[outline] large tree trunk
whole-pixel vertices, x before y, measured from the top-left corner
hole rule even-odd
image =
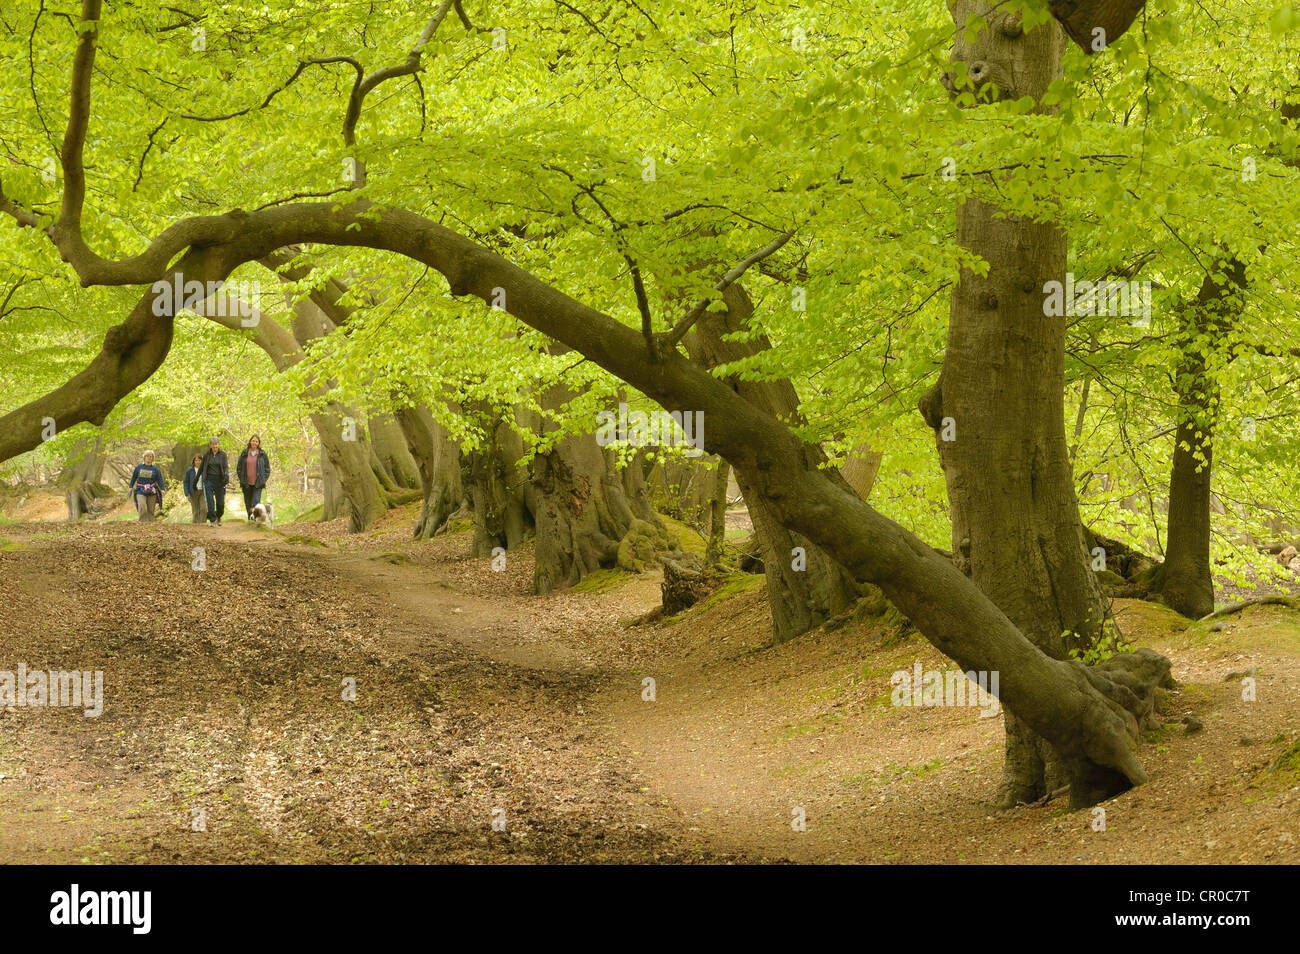
[[[709,506],[709,526],[705,559],[708,565],[721,565],[725,544],[725,522],[727,506],[727,495],[731,470],[730,465],[724,460],[718,460],[712,479],[712,488]]]
[[[1037,647],[1053,659],[1066,659],[1069,650],[1092,647],[1102,632],[1109,611],[1088,561],[1066,444],[1063,407],[1065,317],[1044,315],[1044,283],[1065,278],[1067,236],[1052,224],[1006,215],[993,206],[972,198],[958,206],[956,242],[988,263],[987,276],[964,268],[952,295],[947,345],[938,385],[921,400],[921,411],[934,431],[950,500],[955,562]],[[955,0],[949,4],[957,27],[953,60],[965,62],[977,88],[996,82],[1001,98],[1041,97],[1052,80],[1060,78],[1064,37],[1053,22],[1024,34],[1017,29],[1019,17],[986,0]],[[1004,807],[1040,798],[1061,782],[1050,747],[1008,710],[1006,760],[998,803]],[[963,29],[967,16],[979,14],[991,22],[968,44]]]
[[[460,506],[464,498],[461,470],[460,448],[449,436],[426,406],[400,408],[395,416],[418,464],[423,498],[421,515],[414,529],[414,538],[419,539],[430,539]]]
[[[81,438],[75,444],[58,478],[58,484],[64,489],[69,521],[74,521],[84,516],[92,516],[104,508],[102,501],[115,495],[111,489],[101,482],[105,463],[102,432],[97,428],[94,438]]]
[[[861,588],[847,571],[808,538],[785,527],[749,473],[736,466],[735,477],[746,503],[762,557],[775,643],[784,642],[810,630],[843,611],[861,594]],[[743,288],[734,283],[723,292],[725,310],[705,312],[685,339],[693,359],[710,368],[765,350],[771,345],[763,337],[751,342],[726,341],[724,335],[746,328],[754,308]],[[763,411],[783,420],[798,420],[799,413],[798,395],[790,381],[750,381],[734,378],[727,382],[740,396]]]
[[[536,533],[534,591],[541,595],[559,586],[573,585],[595,570],[612,566],[617,562],[619,545],[635,520],[623,492],[622,481],[614,465],[614,452],[598,445],[594,433],[566,437],[549,451],[534,458],[531,484]]]
[[[1234,258],[1226,263],[1222,283],[1212,273],[1205,276],[1196,299],[1185,308],[1180,338],[1183,356],[1176,378],[1179,412],[1171,472],[1165,560],[1143,579],[1149,591],[1159,594],[1164,603],[1187,617],[1200,618],[1214,611],[1214,587],[1210,564],[1212,460],[1213,430],[1219,407],[1218,373],[1209,371],[1209,356],[1230,327],[1240,306],[1235,293],[1245,286],[1245,266]]]
[[[320,436],[323,456],[329,460],[329,474],[326,480],[327,488],[333,480],[333,493],[328,493],[323,518],[327,520],[341,515],[345,508],[349,517],[349,532],[362,533],[389,509],[389,501],[371,464],[373,453],[362,424],[354,411],[330,401],[325,411],[313,412],[311,418]]]
[[[389,508],[390,502],[380,477],[383,467],[377,467],[377,456],[367,436],[365,423],[354,409],[328,400],[323,409],[311,412],[311,418],[320,436],[323,457],[328,458],[331,471],[325,482],[336,481],[335,492],[327,495],[324,517],[329,520],[338,515],[345,502],[349,517],[349,532],[364,532]],[[310,343],[332,332],[336,326],[315,301],[289,297],[293,312],[292,329],[298,348],[290,363],[296,362]],[[304,397],[319,398],[334,388],[334,381],[318,382]],[[259,330],[269,319],[258,321]]]
[[[526,499],[527,476],[520,471],[517,463],[523,455],[523,443],[518,433],[501,417],[501,413],[480,407],[466,409],[486,421],[482,443],[465,454],[466,467],[464,474],[472,509],[475,532],[471,552],[474,557],[488,557],[497,546],[510,550],[526,540],[533,529],[533,518]]]
[[[397,488],[413,489],[422,487],[418,463],[412,453],[403,430],[394,414],[375,414],[368,419],[368,428],[372,447],[385,472]]]

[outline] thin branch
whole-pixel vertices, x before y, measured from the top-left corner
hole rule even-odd
[[[464,27],[467,31],[483,33],[488,33],[492,32],[490,28],[484,28],[475,26],[467,15],[463,7],[463,0],[454,0],[453,6]]]
[[[0,302],[0,317],[3,317],[9,313],[9,304],[15,294],[22,286],[30,281],[30,279],[22,278],[17,281],[8,292],[2,302]]]
[[[360,72],[360,65],[350,57],[323,57],[300,61],[293,74],[282,84],[270,92],[261,103],[229,113],[216,116],[205,116],[189,113],[180,113],[178,118],[201,122],[219,122],[245,115],[253,111],[266,108],[278,94],[286,90],[298,79],[308,66],[340,62],[349,62]]]
[[[642,276],[638,266],[634,259],[624,251],[623,255],[630,269],[633,283],[635,297],[642,322],[642,333],[653,354],[654,345],[652,323],[652,316]]]
[[[321,192],[301,192],[266,203],[253,209],[254,212],[306,198],[322,198],[343,192],[350,192],[350,187],[344,186]]]
[[[714,287],[715,292],[722,293],[743,275],[751,266],[773,254],[787,243],[795,233],[794,228],[782,233],[772,242],[752,254],[727,273]],[[712,299],[706,297],[697,302],[687,314],[669,333],[666,340],[667,348],[672,349],[706,311]]]
[[[427,23],[414,46],[403,63],[380,69],[367,76],[360,76],[353,90],[345,117],[343,134],[345,143],[351,147],[355,142],[355,129],[365,97],[378,86],[389,79],[418,72],[421,68],[421,54],[452,7],[454,0],[444,0]]]
[[[140,158],[137,175],[132,186],[132,192],[136,191],[142,180],[145,161],[147,157],[154,145],[155,136],[162,130],[166,123],[166,117],[149,133],[148,142]]]

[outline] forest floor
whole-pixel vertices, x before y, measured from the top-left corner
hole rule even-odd
[[[258,530],[233,520],[221,528],[126,522],[0,525],[0,669],[103,670],[106,705],[97,719],[68,708],[0,708],[0,862],[465,862],[1300,863],[1300,671],[1300,613],[1276,606],[1253,607],[1211,626],[1187,622],[1155,604],[1117,600],[1116,615],[1131,640],[1171,656],[1177,681],[1165,729],[1152,735],[1139,753],[1152,781],[1107,803],[1103,831],[1091,811],[1069,812],[1064,798],[999,813],[988,808],[1000,776],[1002,723],[973,708],[903,708],[889,704],[894,670],[953,668],[922,639],[866,619],[771,647],[761,577],[751,577],[671,622],[629,625],[659,601],[658,576],[603,572],[573,590],[533,597],[529,548],[512,551],[503,573],[468,557],[467,534],[412,543],[410,508],[390,513],[368,534],[349,536],[340,522]],[[1242,678],[1254,673],[1257,701],[1242,700]],[[205,548],[206,570],[191,569],[197,546]],[[356,680],[356,701],[343,698],[347,679]],[[643,698],[645,678],[654,679],[654,702]]]

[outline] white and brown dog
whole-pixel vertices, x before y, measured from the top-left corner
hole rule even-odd
[[[249,518],[251,523],[265,526],[269,529],[273,529],[273,507],[269,502],[257,503],[253,508]]]

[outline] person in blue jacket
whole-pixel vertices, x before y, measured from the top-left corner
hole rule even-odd
[[[150,521],[155,518],[156,513],[161,511],[163,494],[166,488],[162,472],[154,463],[154,455],[152,451],[146,451],[142,458],[142,463],[138,464],[133,471],[129,487],[129,492],[138,511],[140,521]]]
[[[191,504],[192,512],[192,523],[197,524],[203,523],[206,515],[206,502],[204,498],[202,475],[202,455],[195,455],[192,460],[192,465],[186,472],[184,476],[184,493]]]

